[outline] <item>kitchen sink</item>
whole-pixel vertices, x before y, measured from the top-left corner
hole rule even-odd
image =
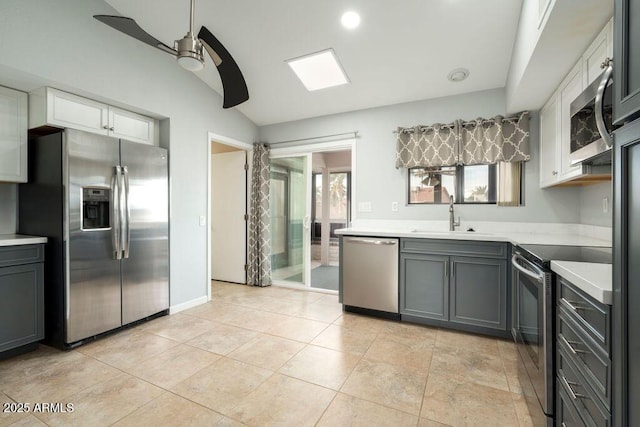
[[[481,233],[473,231],[460,230],[450,231],[433,230],[423,229],[411,229],[409,232],[418,234],[446,236],[472,235],[479,236],[492,236],[488,233]]]

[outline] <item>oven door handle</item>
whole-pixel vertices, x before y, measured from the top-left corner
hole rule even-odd
[[[527,276],[539,282],[543,282],[545,275],[543,271],[517,253],[512,255],[511,263],[513,267]],[[519,261],[524,263],[530,268],[535,271],[533,271],[525,268],[519,264]]]

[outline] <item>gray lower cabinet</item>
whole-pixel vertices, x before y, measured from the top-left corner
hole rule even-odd
[[[16,246],[0,247],[0,357],[17,353],[22,349],[27,350],[44,337],[44,308],[43,304],[44,288],[44,275],[43,271],[44,251],[43,245]]]
[[[441,320],[448,320],[449,312],[449,296],[448,271],[450,260],[447,256],[412,254],[400,254],[400,289],[401,297],[400,310],[401,314],[408,314],[426,318]]]
[[[450,301],[450,321],[458,323],[502,330],[506,330],[507,326],[506,311],[507,304],[506,293],[507,264],[505,260],[486,258],[472,258],[452,257],[451,261],[452,265]]]
[[[403,320],[501,336],[508,336],[507,300],[508,296],[507,255],[507,244],[499,242],[453,241],[446,240],[402,239],[400,259],[400,313]]]

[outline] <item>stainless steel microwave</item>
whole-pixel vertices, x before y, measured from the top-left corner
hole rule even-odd
[[[570,165],[582,163],[596,165],[611,164],[611,149],[613,145],[612,130],[613,105],[612,96],[613,89],[612,72],[612,60],[607,58],[603,64],[605,71],[578,96],[570,105],[571,122],[570,127]]]

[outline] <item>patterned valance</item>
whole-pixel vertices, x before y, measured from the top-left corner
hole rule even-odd
[[[434,167],[454,165],[458,162],[460,145],[459,142],[459,122],[458,121],[448,124],[435,124],[431,126],[417,126],[412,129],[398,129],[397,149],[396,168],[401,167]]]
[[[437,124],[430,126],[417,126],[413,128],[398,128],[396,168],[429,167],[483,164],[493,164],[499,162],[517,162],[530,160],[529,135],[529,112],[523,112],[518,115],[506,118],[501,116],[497,116],[491,119],[478,119],[466,122],[458,120],[450,124]]]

